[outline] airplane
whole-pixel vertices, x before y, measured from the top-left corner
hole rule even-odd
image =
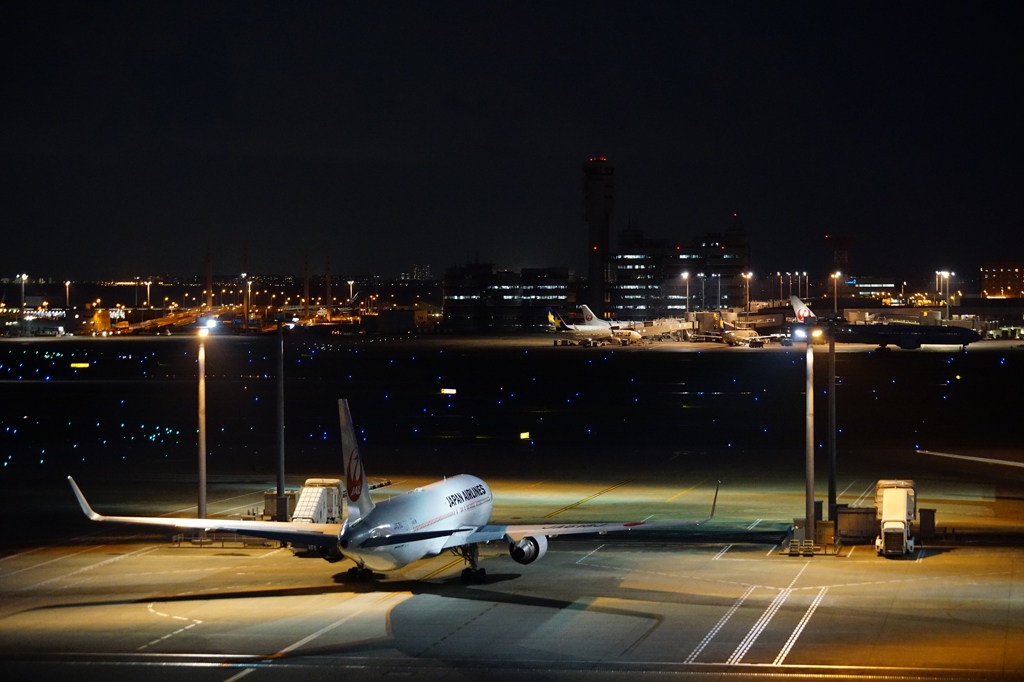
[[[547,309],[549,323],[553,325],[556,331],[568,333],[575,337],[593,341],[597,340],[626,339],[631,343],[639,342],[642,338],[639,332],[632,329],[625,328],[606,320],[596,317],[588,306],[582,305],[585,323],[581,324],[568,324],[556,313],[551,308]]]
[[[702,525],[713,517],[718,495],[717,485],[709,515],[704,519],[675,522],[545,523],[521,525],[491,525],[490,521],[493,505],[492,491],[484,481],[472,475],[462,474],[441,480],[386,500],[373,501],[367,484],[347,400],[339,401],[348,514],[343,524],[123,516],[104,516],[94,511],[71,476],[68,480],[84,514],[93,521],[226,531],[314,547],[319,555],[331,563],[347,558],[356,563],[348,574],[358,580],[370,578],[374,571],[392,571],[422,559],[436,556],[447,550],[463,558],[468,565],[461,574],[463,582],[484,582],[486,570],[479,566],[479,543],[505,542],[512,560],[520,564],[530,564],[546,555],[549,537],[574,534],[677,528]]]
[[[970,343],[980,340],[981,336],[973,330],[961,327],[906,324],[876,324],[854,325],[843,322],[835,325],[835,341],[843,343],[861,343],[878,344],[880,349],[886,349],[890,344],[906,350],[917,349],[924,344],[954,344],[964,347]],[[818,324],[818,317],[797,296],[793,295],[791,301],[798,323],[805,326]],[[794,336],[806,338],[807,332],[806,328],[797,328]]]
[[[970,456],[936,452],[919,449],[915,451],[920,454],[951,458],[983,463],[1009,466],[1013,467],[1024,468],[1024,463],[998,459],[985,458]]]

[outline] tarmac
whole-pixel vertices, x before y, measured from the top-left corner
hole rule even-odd
[[[677,534],[633,533],[553,539],[546,557],[530,565],[515,564],[499,542],[481,548],[488,583],[466,586],[458,578],[463,561],[446,553],[368,582],[352,582],[345,562],[333,564],[280,547],[247,545],[229,536],[203,546],[171,544],[168,535],[128,526],[91,524],[82,535],[48,541],[0,559],[0,655],[7,679],[105,679],[284,680],[318,678],[380,680],[411,676],[425,680],[627,680],[643,672],[654,679],[722,679],[799,676],[870,677],[893,679],[1019,679],[1024,673],[1024,549],[1013,531],[1024,514],[1024,479],[1010,496],[982,486],[918,489],[937,509],[937,519],[961,525],[960,537],[927,541],[904,559],[879,558],[870,545],[840,546],[838,553],[794,558],[783,551],[789,525],[781,513],[799,507],[801,481],[794,477],[759,478],[751,472],[723,483],[714,520],[699,530]],[[560,521],[699,518],[708,514],[715,481],[667,465],[655,476],[632,481],[589,475],[581,481],[494,479],[495,520],[537,519],[554,513]],[[163,499],[152,509],[155,489],[111,485],[85,491],[99,512],[183,513],[193,498]],[[261,502],[266,481],[212,480],[210,515],[236,514]],[[840,502],[855,503],[872,481],[842,478]],[[394,496],[427,480],[393,473],[393,485],[374,494]]]
[[[374,495],[394,495],[445,475],[473,472],[488,481],[495,493],[494,522],[681,520],[707,517],[717,480],[722,482],[714,519],[696,531],[553,538],[546,556],[529,566],[513,562],[500,542],[481,548],[487,583],[467,586],[460,581],[461,559],[445,553],[367,582],[351,582],[348,561],[334,564],[284,548],[220,536],[201,546],[152,529],[91,523],[81,514],[65,478],[72,473],[96,510],[106,515],[195,515],[195,364],[192,340],[49,340],[0,344],[0,380],[17,409],[0,414],[5,543],[0,549],[0,660],[5,680],[301,680],[571,680],[829,678],[1016,680],[1024,678],[1024,477],[1023,470],[919,456],[920,448],[1020,461],[1019,402],[1010,399],[1024,374],[1020,341],[882,353],[854,344],[838,346],[839,450],[837,502],[871,507],[877,478],[913,478],[920,508],[935,509],[936,533],[901,560],[877,557],[871,544],[844,544],[805,558],[785,552],[794,518],[804,512],[803,349],[666,343],[608,349],[557,347],[541,336],[525,339],[350,340],[341,345],[295,337],[287,348],[288,487],[314,476],[340,477],[336,399],[350,398],[369,477],[393,481]],[[262,506],[264,490],[274,487],[274,358],[263,341],[225,338],[209,342],[210,436],[209,514],[236,517]],[[824,438],[817,438],[816,498],[827,497]]]

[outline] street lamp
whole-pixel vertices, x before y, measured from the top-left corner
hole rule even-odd
[[[834,310],[833,312],[837,314],[837,284],[841,273],[837,271],[831,275],[834,285]]]
[[[936,274],[940,276],[944,279],[946,289],[945,293],[946,315],[947,322],[950,316],[949,305],[950,307],[949,298],[949,280],[955,273],[947,271],[938,271]]]
[[[200,326],[198,333],[199,346],[198,351],[198,417],[199,425],[198,483],[199,487],[198,506],[198,518],[202,519],[206,518],[207,509],[206,490],[206,463],[207,455],[206,432],[206,410],[205,367],[206,362],[205,347],[205,341],[210,329],[216,324],[216,320],[210,319]]]
[[[65,281],[64,284],[65,284],[66,292],[66,308],[70,310],[69,295],[69,291],[70,281]]]
[[[698,273],[698,276],[701,280],[701,309],[706,311],[705,288],[705,284],[706,278],[704,273]]]
[[[17,276],[21,283],[21,302],[19,306],[19,309],[22,320],[24,323],[25,317],[25,285],[28,275],[26,274],[22,274]],[[26,330],[22,327],[21,334],[26,336]]]
[[[688,313],[689,311],[689,304],[690,300],[689,293],[689,273],[687,272],[682,273],[682,277],[686,285],[686,297],[685,312]]]
[[[354,280],[349,280],[347,281],[350,290],[349,303],[350,305],[353,295],[353,290]]]
[[[745,282],[745,309],[749,317],[750,312],[749,297],[749,283],[752,276],[752,272],[741,273],[743,278],[744,278]]]

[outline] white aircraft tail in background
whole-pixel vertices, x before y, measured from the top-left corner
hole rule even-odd
[[[610,328],[613,326],[611,322],[598,317],[592,311],[586,304],[580,305],[584,316],[585,325]]]
[[[798,322],[803,323],[808,323],[816,320],[816,316],[811,310],[800,298],[795,295],[791,295],[791,303],[795,313]]]

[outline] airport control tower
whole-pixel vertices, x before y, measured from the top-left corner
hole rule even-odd
[[[605,277],[604,270],[609,251],[610,219],[614,205],[614,166],[603,156],[590,157],[584,168],[583,198],[584,208],[584,219],[588,226],[588,293],[586,299],[591,309],[599,316],[603,316],[605,305]]]

